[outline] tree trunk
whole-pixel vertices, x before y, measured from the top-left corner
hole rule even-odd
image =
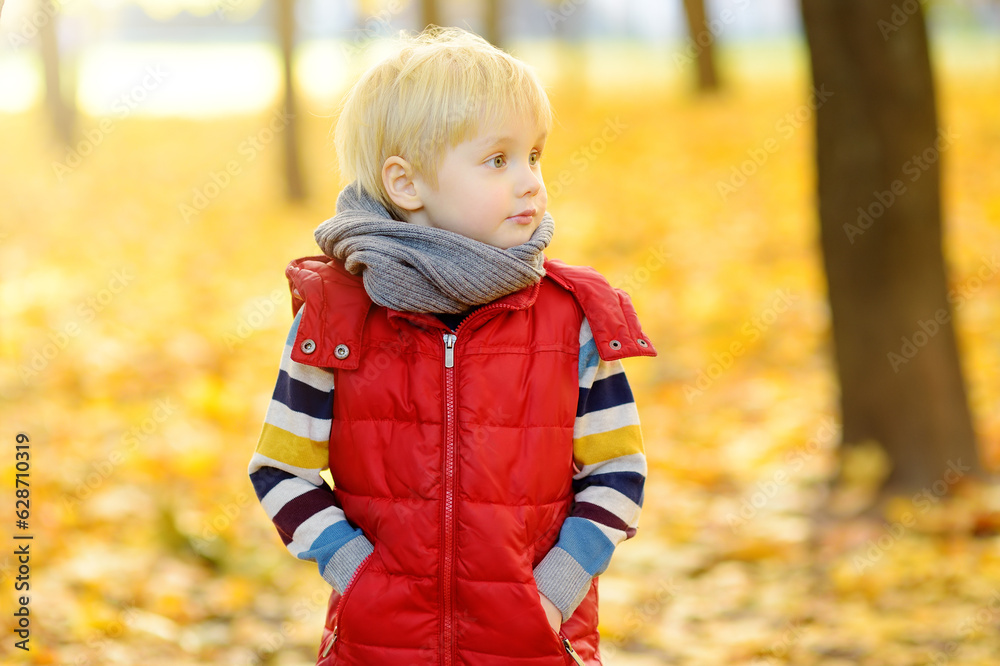
[[[688,48],[694,50],[697,76],[697,88],[699,92],[708,92],[718,90],[719,84],[715,59],[715,36],[708,26],[707,17],[704,0],[683,0],[691,44]]]
[[[62,73],[57,31],[58,13],[55,9],[49,9],[48,0],[38,0],[37,5],[39,13],[49,18],[39,28],[39,41],[45,81],[45,102],[49,112],[57,140],[66,147],[72,146],[74,136],[75,114],[75,95],[68,100],[64,90],[65,82]]]
[[[501,0],[485,0],[484,14],[484,38],[491,43],[499,48],[503,47],[503,38],[501,28],[502,17],[501,4]]]
[[[302,175],[298,136],[299,132],[299,124],[296,111],[296,87],[293,68],[296,26],[295,21],[295,0],[277,0],[278,28],[283,70],[283,110],[286,123],[283,134],[284,154],[284,168],[287,198],[292,201],[304,200],[306,194]]]
[[[421,16],[421,24],[420,28],[423,29],[430,25],[441,26],[441,18],[438,5],[437,0],[421,0],[420,6]]]
[[[815,88],[818,197],[821,238],[832,317],[834,349],[840,386],[844,445],[876,440],[885,449],[893,465],[886,491],[931,489],[939,495],[961,475],[978,474],[980,469],[955,337],[942,248],[940,160],[953,139],[945,129],[939,133],[925,22],[918,0],[801,0]]]
[[[592,8],[590,4],[567,2],[560,0],[547,0],[545,16],[547,27],[554,36],[557,45],[556,54],[557,65],[554,69],[558,77],[558,85],[566,91],[571,91],[575,102],[585,104],[592,95],[592,86],[589,75],[591,55],[589,51],[585,31],[588,15]]]

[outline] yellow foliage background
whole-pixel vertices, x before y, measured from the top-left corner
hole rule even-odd
[[[920,513],[906,497],[885,517],[847,519],[820,528],[809,521],[834,462],[836,397],[814,201],[811,112],[787,138],[777,123],[807,105],[809,85],[803,51],[754,52],[726,52],[727,88],[719,95],[696,99],[681,78],[661,74],[673,65],[636,56],[622,81],[610,74],[596,81],[574,73],[570,51],[547,73],[558,121],[543,158],[558,235],[548,254],[595,267],[629,291],[660,356],[629,363],[651,462],[646,507],[638,537],[621,547],[601,586],[604,648],[609,665],[686,664],[995,664],[999,649],[1000,540],[988,524],[998,500],[985,488]],[[57,174],[52,162],[63,160],[41,112],[0,116],[0,404],[3,506],[13,507],[14,437],[20,431],[31,437],[31,653],[13,649],[14,517],[5,513],[0,563],[4,663],[113,664],[309,664],[314,657],[328,589],[312,566],[289,557],[254,496],[245,472],[273,385],[291,311],[282,269],[294,257],[317,253],[311,230],[332,214],[340,182],[329,140],[332,110],[309,106],[301,118],[310,200],[298,206],[283,202],[280,136],[249,159],[239,146],[267,126],[271,113],[211,120],[124,118],[70,173]],[[956,319],[977,429],[989,463],[1000,455],[1000,275],[975,285],[971,278],[1000,248],[1000,125],[997,120],[998,62],[938,53],[941,123],[960,137],[944,156],[946,249],[953,285],[968,294]],[[780,146],[737,191],[724,198],[717,185],[770,137]],[[180,209],[233,159],[241,171],[189,220]],[[736,341],[745,349],[698,394],[687,391]],[[917,524],[898,533],[892,526],[907,509],[918,513]],[[594,143],[611,121],[624,128],[611,141]],[[81,130],[96,128],[102,119],[82,117]]]

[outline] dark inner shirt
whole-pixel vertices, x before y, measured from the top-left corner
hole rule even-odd
[[[458,313],[434,313],[435,316],[453,331],[457,329],[461,322],[467,317],[474,312],[476,308],[475,308]]]

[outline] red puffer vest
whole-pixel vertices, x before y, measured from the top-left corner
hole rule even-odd
[[[573,431],[578,405],[579,330],[586,313],[604,360],[656,353],[643,333],[628,297],[591,269],[546,261],[547,276],[537,284],[482,307],[465,319],[454,334],[433,315],[401,312],[372,304],[359,277],[348,273],[341,263],[323,256],[292,261],[287,270],[295,312],[306,303],[291,356],[296,362],[333,369],[335,386],[329,462],[336,497],[349,520],[362,529],[375,548],[343,595],[332,593],[318,664],[364,666],[488,666],[600,664],[597,627],[597,579],[558,637],[547,624],[532,571],[555,542],[572,503]],[[565,648],[564,637],[575,648],[577,659]]]

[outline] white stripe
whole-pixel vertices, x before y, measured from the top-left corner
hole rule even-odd
[[[596,365],[587,367],[580,376],[580,387],[590,389],[596,381],[624,372],[624,367],[620,360],[610,361],[599,360]]]
[[[591,521],[606,537],[610,542],[616,546],[622,542],[627,538],[627,533],[625,532],[597,522]]]
[[[297,552],[293,551],[296,556],[304,550],[308,550],[323,531],[335,523],[346,520],[344,512],[339,507],[330,506],[314,514],[300,525],[294,532],[293,541],[288,544],[291,551],[293,543],[298,548]]]
[[[593,474],[601,473],[624,472],[633,472],[642,474],[645,478],[647,474],[647,461],[645,455],[641,453],[635,453],[583,466],[580,471],[572,478],[578,480]]]
[[[281,369],[285,370],[290,377],[306,384],[320,391],[329,392],[334,389],[334,375],[332,371],[314,366],[297,363],[291,359],[292,345],[285,345],[280,365]]]
[[[290,553],[294,556],[298,558],[300,554],[304,551],[308,550],[308,547],[305,547],[299,544],[294,541],[290,541],[286,547]]]
[[[639,415],[634,402],[630,402],[598,411],[589,412],[575,419],[573,436],[577,439],[590,435],[609,432],[627,426],[639,425]]]
[[[598,506],[614,514],[630,526],[636,525],[640,511],[640,507],[615,489],[603,486],[590,486],[575,495],[575,501],[580,502],[587,502]]]
[[[582,321],[579,338],[580,348],[584,347],[589,341],[593,340],[593,336],[591,327],[586,317],[584,317]]]
[[[318,442],[328,442],[330,437],[332,426],[332,419],[319,419],[293,410],[278,400],[272,399],[265,416],[265,422],[288,432],[294,435]]]
[[[322,468],[317,468],[313,469],[297,467],[255,452],[251,459],[249,466],[248,473],[252,474],[262,467],[272,467],[283,470],[303,479],[317,487],[322,486],[325,482],[320,475]]]
[[[299,476],[280,482],[275,486],[261,499],[261,503],[269,518],[273,520],[275,515],[287,504],[298,497],[318,488]]]
[[[596,374],[594,378],[594,382],[608,377],[614,375],[619,374],[624,372],[624,366],[620,360],[608,361],[602,361],[598,365]]]

